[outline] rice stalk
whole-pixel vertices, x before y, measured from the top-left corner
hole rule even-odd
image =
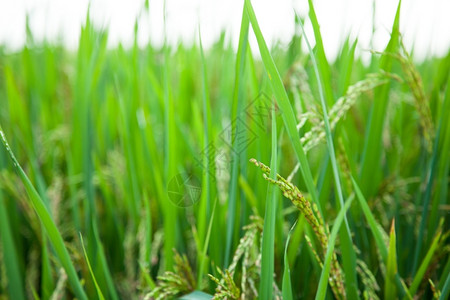
[[[312,229],[321,246],[322,252],[322,261],[325,257],[328,245],[328,230],[316,206],[305,199],[298,189],[298,188],[278,174],[276,175],[276,179],[270,179],[270,168],[262,163],[257,161],[256,159],[251,159],[250,161],[262,170],[264,179],[279,187],[285,197],[289,199],[293,204],[305,217]],[[332,256],[331,271],[331,275],[329,278],[329,283],[336,298],[341,299],[345,298],[345,292],[343,275],[335,251]]]
[[[414,100],[414,105],[419,115],[419,122],[426,145],[427,152],[431,153],[435,132],[434,125],[431,114],[430,105],[430,101],[426,95],[425,92],[421,76],[414,64],[410,55],[405,46],[401,37],[399,38],[400,46],[397,52],[394,53],[390,52],[382,52],[372,51],[372,53],[388,55],[399,61],[405,77],[405,82],[412,92]]]
[[[64,299],[65,295],[65,290],[67,282],[67,276],[63,268],[60,268],[59,273],[59,279],[58,279],[56,287],[52,294],[50,298],[50,300],[60,300]]]
[[[212,299],[216,300],[217,299],[240,299],[241,292],[235,283],[231,274],[227,268],[224,273],[220,268],[217,268],[218,273],[220,274],[222,279],[220,280],[210,274],[208,274],[212,281],[214,281],[218,286],[214,295]]]
[[[345,117],[346,113],[355,105],[359,97],[363,94],[371,91],[378,86],[388,83],[388,79],[392,75],[382,72],[379,73],[372,73],[367,75],[366,78],[350,86],[345,95],[339,98],[333,105],[329,112],[328,118],[329,116],[330,129],[333,130],[336,128],[338,122]],[[307,152],[325,140],[326,134],[324,128],[325,124],[320,115],[311,111],[300,116],[300,122],[297,127],[300,128],[305,124],[306,120],[313,122],[314,126],[300,138],[300,140],[306,152]],[[288,177],[288,181],[290,182],[299,169],[300,165],[298,162]]]
[[[158,280],[157,285],[153,290],[145,295],[144,299],[153,299],[160,300],[165,299],[176,296],[182,294],[186,294],[193,291],[196,286],[195,277],[188,261],[187,256],[183,254],[182,256],[174,249],[174,272],[166,271],[162,276],[158,276]]]
[[[207,275],[217,284],[216,292],[214,295],[214,299],[224,299],[229,296],[232,299],[252,299],[258,296],[258,291],[255,286],[255,282],[259,279],[261,267],[261,254],[260,249],[255,251],[255,247],[258,235],[262,239],[261,234],[263,226],[263,220],[259,217],[255,216],[251,216],[251,223],[243,227],[245,234],[240,240],[232,259],[231,263],[225,271],[218,269],[221,279],[220,279],[210,274]],[[240,285],[241,289],[239,289],[233,278],[236,272],[236,268],[240,260],[242,260]],[[277,288],[275,283],[274,286],[274,294],[277,294]]]
[[[62,205],[63,195],[63,180],[62,176],[58,175],[55,175],[55,177],[52,183],[48,188],[47,194],[50,202],[50,206],[52,214],[52,216],[56,225],[58,226],[60,225],[61,211],[63,211],[61,205]]]
[[[236,250],[233,256],[232,261],[229,267],[227,268],[230,272],[233,276],[235,271],[236,271],[236,267],[239,261],[244,254],[244,253],[249,251],[251,247],[255,244],[256,236],[257,238],[257,233],[262,231],[262,218],[255,216],[251,217],[252,222],[248,225],[244,226],[245,234],[240,240]]]
[[[377,283],[376,278],[367,265],[363,260],[358,259],[357,262],[357,271],[360,277],[364,287],[363,295],[364,299],[369,300],[378,300],[379,298],[377,293],[380,291],[380,287]]]
[[[374,73],[372,74],[368,74],[366,79],[359,81],[348,88],[346,95],[339,98],[332,107],[329,112],[330,128],[335,129],[336,125],[345,115],[350,108],[355,105],[358,98],[364,93],[371,91],[376,87],[387,83],[388,81],[387,76],[383,73]],[[302,137],[301,140],[306,152],[310,150],[325,139],[324,122],[323,119],[319,124],[315,126]]]
[[[400,62],[405,75],[405,79],[413,94],[415,100],[414,104],[420,116],[419,121],[426,144],[426,148],[429,153],[431,153],[435,133],[434,126],[431,114],[429,99],[425,94],[424,88],[421,76],[414,65],[411,57],[404,45],[402,37],[400,40],[400,46],[399,53],[396,57]]]

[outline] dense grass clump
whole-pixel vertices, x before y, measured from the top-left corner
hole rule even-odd
[[[288,47],[276,46],[269,50],[249,0],[245,1],[237,52],[224,37],[206,51],[201,44],[155,47],[106,47],[108,32],[96,30],[87,17],[76,54],[52,43],[34,43],[30,30],[26,47],[11,54],[0,47],[0,252],[0,299],[164,299],[174,297],[185,299],[302,299],[447,299],[450,291],[449,228],[450,124],[450,51],[446,57],[430,57],[418,64],[403,44],[399,26],[399,8],[393,22],[391,38],[383,52],[373,52],[367,65],[355,53],[357,41],[346,40],[335,62],[327,61],[312,1],[309,16],[314,28],[315,47],[311,49],[299,18],[296,22],[298,31]],[[255,34],[259,49],[250,49],[249,34]]]

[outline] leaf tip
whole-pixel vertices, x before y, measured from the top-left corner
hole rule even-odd
[[[395,217],[392,221],[390,230],[390,234],[395,234]]]

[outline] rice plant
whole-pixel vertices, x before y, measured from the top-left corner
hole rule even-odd
[[[413,52],[404,45],[400,28],[401,2],[392,23],[390,39],[383,51],[369,51],[371,58],[367,63],[356,53],[357,42],[347,38],[334,62],[327,59],[313,2],[309,0],[310,12],[306,19],[296,16],[296,31],[289,45],[278,43],[269,48],[250,0],[244,0],[238,46],[235,50],[225,34],[212,46],[204,49],[201,40],[189,45],[138,46],[139,18],[135,28],[135,44],[107,48],[108,32],[95,27],[87,13],[76,52],[60,44],[34,41],[30,27],[26,46],[13,53],[0,45],[0,282],[0,299],[379,299],[448,299],[450,292],[449,194],[450,158],[450,54],[417,61]],[[305,21],[312,23],[314,36],[307,36],[302,29]],[[258,47],[251,47],[249,37],[255,35]]]

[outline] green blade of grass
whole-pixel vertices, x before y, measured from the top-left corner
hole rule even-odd
[[[418,239],[421,242],[416,243],[414,254],[412,273],[415,274],[419,262],[419,258],[421,253],[422,246],[424,239],[426,223],[428,218],[429,212],[429,207],[431,196],[432,191],[433,183],[437,169],[438,156],[439,132],[436,136],[435,141],[433,147],[433,152],[431,160],[428,169],[429,169],[426,188],[423,199],[423,205],[422,212],[420,220]]]
[[[450,76],[446,87],[447,89],[444,98],[444,102],[442,105],[436,137],[435,143],[440,145],[440,154],[433,152],[433,156],[435,155],[439,156],[439,160],[436,181],[436,190],[429,217],[429,223],[427,232],[435,232],[439,219],[438,212],[439,214],[439,205],[444,205],[447,199],[449,186],[447,183],[447,178],[444,174],[448,174],[450,167],[450,116],[448,113],[450,110],[450,89],[447,87],[450,86]],[[432,235],[430,235],[428,239],[432,239]]]
[[[379,184],[381,175],[381,170],[380,165],[382,153],[382,133],[386,117],[386,111],[389,100],[389,93],[390,85],[386,84],[375,89],[374,94],[374,102],[370,113],[367,130],[365,135],[364,148],[361,162],[360,177],[362,185],[361,188],[365,196],[369,198],[373,196]],[[392,29],[390,40],[385,50],[386,53],[395,53],[399,44],[399,20],[400,16],[401,0],[400,0],[397,9]],[[389,54],[384,54],[381,58],[379,68],[390,73],[394,58]]]
[[[434,254],[437,249],[438,243],[440,239],[442,233],[442,229],[439,229],[433,240],[433,241],[427,252],[427,253],[420,266],[417,272],[409,289],[409,294],[411,295],[415,295],[420,284],[424,278],[426,272],[429,265]],[[403,300],[406,300],[406,297],[404,297]]]
[[[300,141],[299,135],[297,129],[297,123],[293,109],[290,103],[281,78],[261,31],[253,8],[250,0],[245,0],[245,7],[257,41],[264,66],[271,86],[276,98],[278,104],[281,110],[283,121],[291,143],[292,143],[297,158],[299,163],[302,176],[312,200],[318,206],[319,212],[323,215],[322,209],[318,200],[318,196],[308,161],[305,153]]]
[[[107,260],[104,253],[105,253],[102,243],[99,236],[97,224],[94,222],[94,238],[96,243],[95,248],[97,249],[96,254],[97,259],[99,264],[100,274],[104,276],[106,283],[106,288],[109,293],[109,297],[114,300],[118,300],[119,299],[113,279],[109,268]]]
[[[138,201],[141,197],[139,193],[137,183],[138,183],[137,176],[137,171],[135,158],[133,150],[133,147],[135,147],[135,143],[132,137],[133,130],[133,126],[129,116],[133,115],[130,111],[130,107],[126,105],[125,100],[124,100],[118,87],[118,81],[116,77],[116,87],[118,102],[120,109],[122,113],[122,122],[124,130],[122,136],[124,148],[124,152],[126,159],[127,184],[129,190],[130,198],[125,202],[127,203],[129,212],[131,216],[130,220],[133,228],[136,228],[140,218],[139,212]]]
[[[396,242],[395,223],[395,219],[394,219],[391,226],[389,240],[388,256],[387,261],[387,265],[386,269],[387,269],[385,280],[384,299],[395,299],[396,293],[395,278],[397,274],[397,251]]]
[[[261,279],[259,291],[259,295],[261,299],[272,299],[273,297],[274,258],[275,224],[276,220],[277,198],[277,190],[274,184],[268,184],[265,212],[263,233],[262,240],[261,267]],[[275,180],[277,176],[277,133],[275,113],[274,107],[272,110],[272,141],[271,170],[270,177]]]
[[[255,111],[265,102],[278,101],[277,113],[283,114],[279,95],[274,92],[274,73],[267,74],[270,58],[253,57],[248,40],[250,23],[247,4],[243,4],[240,41],[238,54],[226,31],[211,47],[183,41],[174,45],[168,39],[163,47],[138,43],[143,14],[139,14],[135,23],[134,45],[112,46],[102,31],[89,21],[83,26],[77,50],[67,48],[64,44],[34,41],[17,50],[0,44],[0,123],[17,160],[43,202],[63,240],[83,290],[89,299],[99,299],[99,288],[105,299],[113,298],[115,289],[119,297],[142,298],[144,292],[161,287],[169,293],[178,283],[157,280],[167,271],[191,277],[188,289],[161,298],[176,297],[194,292],[191,297],[200,297],[199,289],[218,298],[214,283],[203,276],[211,272],[217,278],[222,277],[214,266],[229,267],[233,277],[220,282],[231,288],[235,286],[246,299],[256,298],[260,289],[261,261],[263,218],[266,212],[266,245],[271,236],[267,185],[247,164],[247,156],[270,161],[272,140],[270,120],[257,123]],[[444,57],[412,58],[410,67],[416,67],[415,82],[422,81],[431,114],[427,120],[437,129],[431,150],[424,147],[420,107],[412,108],[415,92],[404,63],[397,61],[399,49],[372,55],[372,63],[368,67],[349,35],[332,63],[324,54],[319,12],[311,8],[309,16],[317,43],[309,55],[297,17],[294,37],[288,47],[279,42],[267,45],[288,97],[297,129],[286,135],[286,120],[277,119],[278,174],[292,174],[288,180],[313,204],[303,172],[290,172],[300,159],[292,137],[322,140],[305,156],[323,212],[326,240],[342,207],[341,200],[356,196],[342,221],[335,242],[325,299],[352,299],[349,283],[356,272],[359,297],[369,299],[384,298],[385,280],[395,291],[389,296],[400,300],[423,296],[448,299],[450,266],[447,257],[446,215],[448,206],[450,157],[450,91],[449,86],[450,52]],[[54,297],[77,298],[50,240],[6,151],[0,146],[0,232],[0,297],[43,299]],[[264,271],[268,281],[272,271],[272,298],[280,296],[277,285],[285,298],[315,298],[328,245],[318,238],[303,214],[299,217],[287,199],[277,196],[272,270]],[[202,174],[197,156],[217,169],[201,176],[203,199],[184,208],[172,205],[171,180],[177,173]],[[387,277],[389,225],[393,218],[396,222],[397,272]],[[322,131],[317,137],[313,129],[322,119],[320,89],[325,100],[331,131],[331,140],[323,122]],[[388,90],[365,88],[374,73],[391,80]],[[173,247],[188,258],[185,265],[173,264],[170,270],[167,261],[173,258]],[[237,247],[248,228],[244,223],[254,226],[249,247]],[[215,158],[198,155],[204,144],[214,146]],[[349,271],[349,245],[358,257],[356,268]],[[270,251],[265,247],[265,270],[271,268]],[[350,175],[354,176],[363,192],[357,196]],[[300,221],[289,235],[286,224]],[[328,103],[343,95],[342,101],[332,108]],[[378,120],[383,105],[379,101],[386,105],[383,123]],[[346,239],[346,218],[351,232],[351,240]],[[408,278],[408,287],[403,283],[400,274]],[[78,231],[83,234],[83,246],[77,236]],[[368,149],[369,142],[380,149]],[[334,146],[334,159],[329,149]]]
[[[317,69],[320,70],[321,77],[317,79],[320,80],[323,88],[323,92],[322,97],[324,96],[326,102],[330,107],[335,101],[331,85],[331,73],[329,64],[326,57],[321,34],[320,29],[319,23],[317,18],[312,0],[308,0],[309,8],[309,15],[312,25],[314,33],[316,44],[315,46],[317,59],[317,63],[313,62],[315,68],[319,68]],[[301,20],[300,21],[300,26],[303,27]],[[306,37],[304,33],[302,34]]]
[[[441,276],[438,287],[439,289],[443,290],[446,283],[446,278],[447,280],[449,276],[450,278],[450,260],[447,260],[447,262],[443,268],[442,276]]]
[[[6,208],[5,203],[3,197],[3,193],[0,189],[0,232],[1,240],[3,251],[3,259],[5,266],[6,271],[6,275],[8,278],[8,287],[9,295],[10,299],[19,299],[17,300],[25,299],[23,284],[23,275],[20,269],[19,256],[13,238],[10,224],[8,215],[6,212]]]
[[[387,265],[388,257],[388,250],[384,242],[382,233],[380,231],[380,227],[376,221],[358,185],[352,175],[351,179],[355,190],[356,196],[362,209],[375,240],[377,247],[377,249],[380,253],[383,263]],[[400,277],[397,272],[395,276],[395,282],[401,298],[405,297],[405,294],[410,296],[404,286]]]
[[[324,94],[328,90],[323,88],[321,77],[319,73],[319,65],[316,59],[303,28],[302,22],[300,20],[299,24],[303,32],[313,65],[318,86],[321,106],[325,128],[325,132],[328,151],[332,167],[336,191],[338,197],[340,209],[343,209],[344,205],[344,199],[336,158],[333,141]],[[353,246],[350,229],[346,215],[344,215],[344,226],[340,232],[342,257],[345,275],[347,296],[353,299],[359,299],[357,282],[356,267],[356,255]],[[319,60],[323,73],[325,68],[328,64],[325,57],[319,56]],[[320,35],[317,20],[313,21],[313,25],[316,35]],[[315,14],[311,0],[309,3],[312,14],[315,20]],[[324,82],[327,80],[324,77]],[[329,83],[325,86],[329,86]]]
[[[355,52],[358,41],[359,40],[355,40],[351,45],[348,37],[345,42],[344,46],[341,52],[339,64],[342,73],[341,74],[338,79],[338,95],[340,96],[344,95],[347,91],[348,87],[349,87],[353,69],[353,65],[355,60]]]
[[[164,113],[164,182],[166,187],[171,178],[176,175],[175,172],[176,168],[175,165],[176,159],[175,154],[176,144],[176,140],[174,116],[175,116],[173,100],[170,93],[170,67],[169,63],[170,59],[170,50],[166,38],[168,34],[164,34],[164,43],[163,48],[164,60],[162,76],[163,83]],[[164,232],[165,236],[164,245],[164,250],[165,266],[166,270],[172,270],[174,262],[173,255],[173,249],[176,248],[176,230],[178,221],[177,216],[177,210],[170,206],[170,204],[167,204],[163,206],[164,208]],[[164,33],[167,33],[166,12],[166,3],[164,0],[164,7],[163,11],[164,17]]]
[[[331,266],[332,256],[333,256],[336,239],[339,231],[344,219],[344,217],[352,202],[353,198],[349,198],[337,216],[332,229],[331,234],[328,241],[328,244],[323,266],[315,299],[317,300],[321,300],[325,299],[329,278]]]
[[[78,129],[73,131],[73,137],[71,140],[71,149],[74,171],[82,173],[82,184],[85,195],[83,198],[85,225],[84,229],[87,233],[88,246],[87,250],[90,257],[95,258],[92,262],[92,269],[95,274],[99,284],[104,290],[109,292],[108,296],[114,299],[118,299],[118,297],[104,252],[99,233],[97,219],[99,215],[97,211],[96,201],[96,188],[94,182],[95,169],[94,162],[96,146],[95,139],[95,120],[96,106],[93,100],[96,96],[96,88],[99,84],[106,57],[107,32],[103,31],[100,32],[96,31],[91,21],[88,9],[88,11],[85,24],[82,29],[80,37],[80,45],[78,51],[74,95],[74,106],[77,108],[73,110],[72,127]]]
[[[426,189],[423,198],[423,207],[419,229],[418,240],[423,241],[424,240],[426,225],[428,219],[428,215],[430,215],[429,228],[435,221],[437,208],[440,199],[437,197],[432,205],[430,214],[429,209],[433,189],[435,188],[433,184],[436,178],[436,173],[440,173],[436,180],[440,181],[441,180],[446,181],[446,176],[442,173],[449,169],[450,139],[450,124],[448,114],[450,107],[450,89],[447,87],[438,128],[437,133],[434,140],[431,159],[430,160]],[[414,255],[413,267],[412,272],[415,274],[421,252],[422,246],[427,246],[427,243],[416,243]],[[444,184],[444,189],[449,186]],[[443,133],[441,136],[441,129]],[[441,190],[435,189],[439,192]],[[450,84],[450,79],[448,81]]]
[[[439,300],[444,300],[448,299],[448,298],[450,294],[450,273],[446,278],[444,286],[441,292],[441,296],[440,296]]]
[[[44,204],[43,200],[41,198],[16,159],[14,154],[10,148],[5,136],[2,128],[0,126],[0,134],[2,141],[2,143],[9,155],[13,163],[14,168],[18,174],[28,194],[30,203],[43,225],[51,243],[55,250],[60,262],[65,270],[71,285],[76,296],[81,300],[87,300],[88,298],[83,289],[76,272],[74,265],[73,265],[66,247],[65,247],[63,239]]]
[[[384,242],[382,233],[379,231],[379,227],[361,191],[353,177],[352,179],[353,187],[354,187],[357,198],[365,216],[369,226],[375,239],[378,249],[384,262],[388,261],[387,260],[388,254],[387,248]]]
[[[233,120],[242,112],[244,105],[244,74],[248,44],[249,21],[244,5],[243,9],[238,47],[235,71],[235,76],[233,98],[233,114],[232,118]],[[237,190],[239,174],[239,169],[240,155],[234,153],[242,153],[241,145],[236,138],[233,143],[233,160],[231,168],[231,176],[229,186],[228,209],[228,218],[226,232],[226,240],[224,258],[224,266],[227,267],[229,262],[232,243],[233,231],[235,224],[235,216],[237,197]],[[240,131],[240,122],[233,122],[232,134]]]
[[[45,236],[45,232],[43,228],[42,230],[42,240],[43,238],[42,245],[42,271],[42,281],[41,286],[43,291],[42,296],[44,298],[50,295],[52,290],[55,288],[53,281],[52,274],[52,268],[50,262],[50,254],[47,237]]]
[[[211,230],[212,221],[211,212],[211,197],[212,193],[211,190],[213,186],[211,173],[213,173],[215,162],[210,160],[214,155],[214,153],[208,153],[199,159],[203,161],[203,166],[206,168],[203,170],[202,185],[202,193],[199,211],[201,212],[198,217],[198,225],[199,239],[201,242],[200,246],[204,253],[201,251],[198,252],[198,264],[199,268],[198,275],[198,284],[200,285],[203,276],[206,256],[206,250],[208,249],[209,235],[206,231],[207,230]],[[199,34],[200,52],[202,67],[202,89],[203,121],[203,141],[204,139],[203,148],[205,149],[209,146],[210,136],[211,134],[209,128],[212,128],[211,123],[211,113],[207,77],[207,71],[200,30],[199,28]],[[208,219],[210,222],[208,229],[206,229],[206,223]]]
[[[197,288],[201,289],[202,288],[201,284],[203,279],[203,275],[206,262],[209,243],[212,230],[212,227],[214,219],[216,209],[217,199],[215,201],[212,209],[211,216],[206,234],[201,257],[199,268],[197,280],[197,284],[198,284]]]
[[[94,273],[91,266],[89,258],[87,254],[86,249],[84,245],[83,236],[82,238],[81,232],[79,236],[80,238],[81,244],[86,261],[89,271],[90,274],[94,283],[94,285],[98,295],[98,297],[100,300],[104,300],[105,299],[101,290],[98,284]]]
[[[239,179],[238,181],[240,190],[241,189],[250,205],[254,208],[256,215],[261,215],[258,208],[258,200],[252,188],[247,180],[241,175],[239,175]]]
[[[289,231],[287,237],[285,245],[284,254],[284,264],[282,284],[282,295],[284,300],[291,300],[293,299],[292,288],[291,278],[288,255],[288,248],[291,235],[293,231],[297,224],[297,219]]]

